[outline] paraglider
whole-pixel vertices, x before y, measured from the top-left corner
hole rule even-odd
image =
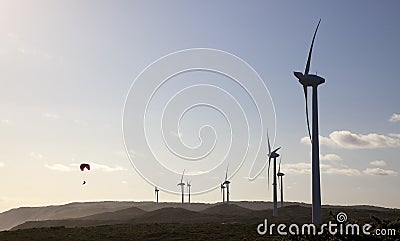
[[[90,165],[85,163],[82,163],[80,166],[80,170],[83,171],[84,171],[85,167],[87,170],[90,170]]]
[[[90,165],[85,163],[82,163],[80,166],[80,170],[83,172],[85,169],[86,168],[88,170],[90,170]],[[83,185],[87,184],[86,183],[85,179],[82,184]]]

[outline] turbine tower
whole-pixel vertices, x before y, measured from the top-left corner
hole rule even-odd
[[[281,147],[279,147],[273,151],[271,152],[270,142],[269,139],[268,132],[267,130],[268,148],[269,153],[268,155],[269,159],[268,160],[268,187],[269,185],[269,171],[270,167],[271,159],[274,159],[273,174],[273,201],[274,205],[273,212],[273,216],[275,216],[275,218],[278,214],[277,201],[277,193],[276,176],[277,178],[276,171],[276,158],[280,156],[279,155],[277,152]]]
[[[228,175],[227,177],[228,171],[228,169],[229,165],[228,165],[226,170],[225,181],[223,183],[224,187],[225,185],[226,191],[226,203],[229,204],[229,200],[230,194],[229,189],[230,181],[228,179]]]
[[[188,202],[190,205],[191,201],[191,181],[187,181],[188,195]]]
[[[155,190],[156,202],[158,205],[159,201],[159,195],[158,197],[159,189],[158,190],[157,186],[155,186]]]
[[[225,187],[223,183],[220,184],[220,185],[222,197],[222,203],[225,203]]]
[[[184,171],[186,170],[184,170],[181,177],[180,183],[176,184],[179,186],[180,186],[181,190],[181,201],[183,205],[184,202],[184,189],[185,183],[183,183]]]
[[[305,100],[306,117],[307,123],[308,133],[311,141],[312,147],[312,222],[315,224],[322,224],[321,201],[320,174],[319,153],[319,144],[318,121],[318,102],[317,89],[319,85],[325,82],[324,78],[317,75],[309,74],[310,65],[313,46],[316,34],[321,20],[319,20],[318,24],[314,33],[314,34],[309,52],[306,66],[304,74],[300,72],[294,72],[294,74],[299,81],[303,88]],[[307,95],[307,91],[308,87],[312,87],[312,130],[312,137],[310,132],[308,112]]]
[[[285,174],[280,171],[281,162],[282,158],[282,157],[281,155],[279,166],[277,175],[278,177],[278,182],[280,182],[281,199],[281,206],[282,208],[284,203],[283,198],[283,177]]]

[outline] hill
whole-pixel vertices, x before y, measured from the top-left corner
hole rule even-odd
[[[128,208],[133,206],[133,202],[88,202],[86,203],[73,203],[62,205],[57,206],[35,207],[23,207],[9,210],[0,214],[0,231],[10,229],[15,226],[23,223],[29,221],[53,220],[60,219],[64,219],[82,217],[99,213],[110,211],[110,212]]]
[[[0,230],[19,229],[23,229],[37,227],[51,227],[55,226],[76,227],[83,227],[103,225],[148,223],[203,223],[207,222],[220,223],[256,223],[265,218],[272,220],[286,223],[290,221],[298,223],[310,222],[311,216],[310,204],[298,203],[286,203],[284,208],[279,208],[279,217],[272,217],[271,202],[245,202],[233,202],[229,205],[223,205],[219,203],[208,204],[204,203],[181,204],[177,203],[131,202],[106,202],[72,203],[58,206],[38,207],[25,207],[10,210],[0,214]],[[324,220],[332,218],[329,212],[334,213],[345,211],[350,219],[365,220],[371,220],[371,215],[393,219],[400,217],[399,209],[389,209],[385,207],[361,206],[323,206],[323,216]]]

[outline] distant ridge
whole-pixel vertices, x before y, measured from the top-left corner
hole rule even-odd
[[[253,213],[257,213],[257,211],[246,208],[233,204],[220,204],[208,208],[201,211],[199,212],[206,214],[218,215],[241,216],[246,216]]]
[[[91,202],[83,203],[79,202],[62,205],[58,205],[41,207],[22,207],[13,209],[0,213],[0,231],[10,229],[15,226],[23,223],[28,221],[32,221],[51,220],[73,218],[82,217],[99,213],[110,211],[115,211],[128,208],[134,206],[132,202],[123,202],[106,201],[102,202]]]
[[[104,202],[72,203],[58,206],[36,207],[24,207],[9,210],[0,214],[0,231],[4,230],[25,228],[40,227],[65,226],[65,227],[92,226],[131,223],[180,223],[184,222],[191,223],[197,223],[214,222],[219,223],[240,222],[244,222],[248,223],[257,222],[266,218],[272,219],[272,202],[249,201],[233,202],[229,204],[213,203],[209,204],[203,203],[182,204],[178,203],[132,202],[117,202],[108,201]],[[368,220],[371,215],[381,215],[391,217],[400,217],[400,209],[392,209],[365,205],[347,206],[338,206],[328,205],[323,207],[323,211],[324,219],[329,218],[329,211],[335,212],[344,211],[348,214],[349,218],[354,218]],[[294,203],[286,202],[284,208],[279,208],[279,216],[273,220],[285,222],[292,220],[297,220],[298,222],[307,221],[311,213],[309,204],[301,203]]]

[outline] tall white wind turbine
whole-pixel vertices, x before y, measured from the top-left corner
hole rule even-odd
[[[281,155],[279,166],[277,175],[278,177],[278,182],[280,182],[280,186],[281,198],[281,206],[282,208],[284,204],[283,197],[283,176],[286,175],[282,172],[281,172],[280,168],[282,159],[282,157]]]
[[[159,194],[159,188],[158,190],[157,186],[155,186],[155,191],[156,201],[157,205],[159,202],[159,197],[158,192]]]
[[[300,72],[294,72],[294,74],[299,81],[303,88],[305,99],[307,127],[308,127],[308,134],[309,134],[312,146],[312,222],[315,224],[322,224],[321,201],[320,172],[319,155],[319,146],[318,113],[318,100],[317,89],[319,85],[325,83],[325,79],[317,75],[309,74],[310,65],[313,46],[317,31],[321,20],[319,20],[318,24],[314,33],[314,34],[309,52],[306,66],[304,74]],[[313,94],[312,99],[312,136],[311,136],[309,124],[308,112],[307,95],[307,91],[308,87],[312,87]]]
[[[226,190],[226,203],[229,204],[230,197],[229,186],[231,182],[228,179],[228,167],[230,166],[227,166],[225,178],[225,182],[224,180],[223,185],[225,186]]]
[[[268,148],[269,153],[268,156],[269,157],[268,162],[268,187],[269,185],[269,172],[271,161],[272,158],[274,160],[273,165],[273,202],[274,206],[273,211],[273,216],[277,216],[278,215],[277,200],[277,187],[276,180],[277,182],[276,162],[276,158],[280,156],[279,155],[277,152],[281,147],[276,148],[275,150],[271,152],[271,148],[268,134],[268,130],[267,132]]]
[[[184,189],[185,183],[183,181],[184,174],[185,170],[184,170],[181,177],[180,183],[176,184],[179,186],[180,186],[181,190],[181,201],[183,205],[184,202]]]
[[[188,202],[190,205],[191,201],[191,188],[192,184],[191,186],[191,181],[187,181],[188,195]]]
[[[225,187],[223,183],[221,183],[220,186],[222,197],[222,203],[225,203]]]

